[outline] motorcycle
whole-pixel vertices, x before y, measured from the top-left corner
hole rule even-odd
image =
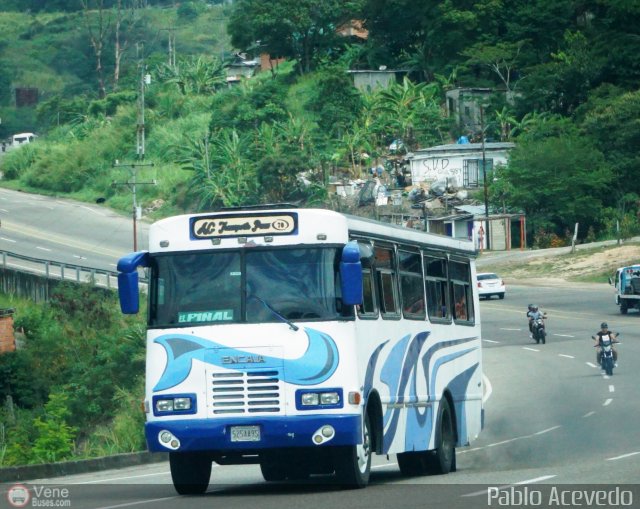
[[[545,322],[546,314],[545,314],[533,320],[532,327],[532,336],[538,345],[541,341],[544,345],[546,342],[546,329]]]
[[[599,345],[594,345],[594,347],[600,347],[599,358],[599,363],[602,369],[608,376],[612,376],[615,363],[614,361],[613,344],[621,342],[614,340],[608,339],[606,340],[602,340]]]

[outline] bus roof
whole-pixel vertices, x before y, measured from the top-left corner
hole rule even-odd
[[[349,241],[349,234],[361,237],[392,241],[400,241],[415,246],[463,252],[467,256],[476,254],[474,243],[465,239],[458,239],[394,225],[325,209],[311,208],[282,208],[265,206],[265,208],[230,209],[204,213],[179,215],[160,220],[152,224],[149,231],[149,251],[153,253],[228,248],[236,248],[240,245],[252,246],[265,245],[275,246],[309,244],[344,244]]]

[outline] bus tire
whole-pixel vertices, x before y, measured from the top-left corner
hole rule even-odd
[[[192,495],[203,494],[208,487],[212,468],[212,459],[206,454],[198,452],[170,452],[169,457],[171,475],[175,490],[181,495]]]
[[[440,402],[438,414],[436,433],[436,449],[426,454],[426,465],[428,473],[435,474],[446,474],[456,470],[455,444],[456,442],[453,415],[447,398],[443,397]]]
[[[627,301],[623,299],[620,302],[620,310],[621,314],[626,315],[628,310],[628,308]]]
[[[370,418],[366,412],[363,419],[363,436],[362,443],[354,446],[341,447],[337,447],[334,461],[336,478],[339,483],[346,488],[357,489],[366,487],[368,485],[370,476],[372,451],[371,444],[371,431]]]

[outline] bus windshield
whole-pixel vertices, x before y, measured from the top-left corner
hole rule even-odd
[[[176,253],[154,256],[151,263],[149,325],[156,328],[237,323],[256,323],[279,322],[283,317],[289,320],[330,320],[346,317],[350,311],[340,309],[338,269],[340,252],[337,248],[304,248],[263,250],[257,248],[234,251]]]

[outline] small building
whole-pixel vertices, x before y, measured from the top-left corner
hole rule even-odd
[[[347,72],[352,75],[354,84],[355,87],[362,91],[370,92],[382,88],[387,88],[397,80],[396,75],[405,75],[409,71],[400,69],[397,70],[387,69],[382,66],[382,68],[378,70],[348,70]]]
[[[487,174],[491,172],[497,166],[506,165],[509,151],[516,145],[510,142],[491,142],[484,144],[484,150],[482,143],[468,143],[440,145],[424,149],[420,149],[407,155],[406,159],[410,168],[412,185],[429,184],[436,182],[447,182],[455,187],[469,189],[477,188],[483,186],[483,157]]]

